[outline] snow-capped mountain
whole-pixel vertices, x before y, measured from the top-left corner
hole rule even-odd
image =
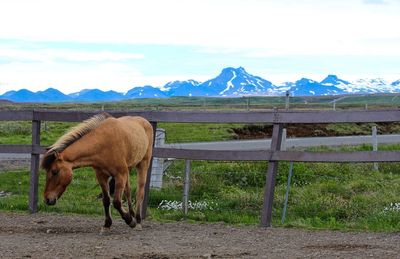
[[[335,86],[339,87],[340,86],[344,87],[349,84],[350,84],[349,82],[338,78],[336,75],[328,75],[327,77],[320,82],[320,84],[328,86]]]
[[[400,92],[398,85],[397,88],[394,81],[392,84],[380,78],[375,78],[377,79],[360,79],[353,81],[348,85],[347,84],[346,91],[348,93],[367,94],[380,93],[393,93]]]
[[[147,85],[148,86],[137,87],[133,88],[126,93],[123,97],[123,99],[145,98],[164,98],[168,97],[165,93],[158,88]]]
[[[166,94],[169,96],[213,96],[217,95],[217,92],[210,88],[200,84],[200,82],[193,80],[188,80],[186,81],[175,81],[167,83],[164,87],[165,90],[166,88]]]
[[[285,89],[290,91],[292,95],[298,96],[323,95],[352,94],[363,94],[386,93],[393,93],[400,92],[399,83],[400,85],[400,80],[390,83],[380,78],[372,79],[360,79],[353,81],[347,81],[339,78],[335,75],[329,75],[320,82],[309,79],[304,78],[293,83],[289,82],[284,85],[287,88],[280,87],[280,89]]]
[[[348,81],[341,79],[335,75],[329,75],[320,82],[306,78],[302,78],[294,82],[289,82],[279,85],[275,85],[269,81],[257,76],[249,74],[243,67],[235,68],[227,67],[216,77],[201,83],[195,80],[177,81],[168,82],[163,88],[154,87],[149,85],[131,88],[126,94],[114,91],[104,91],[97,89],[85,89],[79,92],[67,95],[53,88],[50,88],[44,91],[34,92],[24,89],[4,93],[0,98],[16,102],[62,102],[87,101],[91,102],[106,101],[114,101],[138,98],[165,98],[177,96],[202,96],[225,97],[239,97],[247,95],[267,96],[276,95],[284,95],[288,90],[292,96],[315,96],[322,95],[355,94],[390,93],[400,93],[400,79],[391,83],[380,78],[372,79],[361,79],[353,81]]]
[[[115,91],[104,91],[97,89],[86,89],[74,94],[69,95],[73,100],[80,101],[96,102],[97,101],[114,101],[123,99],[123,94]]]
[[[329,76],[320,83],[311,79],[303,78],[297,81],[290,87],[289,91],[293,95],[297,96],[320,95],[333,95],[342,94],[345,92],[334,84],[343,84],[342,81],[344,80],[339,80],[333,76],[329,77]]]
[[[400,87],[400,79],[391,83],[391,86],[396,87]]]
[[[211,89],[216,92],[220,96],[231,96],[256,95],[262,95],[267,93],[269,89],[276,87],[270,82],[260,77],[252,75],[246,72],[244,68],[241,67],[237,68],[228,67],[228,68],[223,69],[221,73],[216,78],[206,81],[199,86],[207,87]]]

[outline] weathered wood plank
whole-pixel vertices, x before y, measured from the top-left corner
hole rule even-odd
[[[0,145],[0,153],[14,153],[23,154],[27,154],[31,153],[32,149],[32,145],[10,145],[2,144],[4,145]]]
[[[135,116],[142,116],[151,121],[164,122],[201,123],[317,123],[362,122],[391,122],[400,121],[400,110],[340,111],[274,111],[270,111],[248,112],[216,111],[106,111],[117,117],[128,115]],[[50,110],[26,110],[22,111],[0,111],[0,120],[8,120],[12,121],[21,120],[32,120],[32,118],[36,120],[51,121],[64,121],[77,122],[82,121],[102,111],[84,111]]]
[[[268,227],[271,225],[272,215],[272,209],[274,197],[274,192],[276,180],[276,177],[278,169],[278,161],[276,160],[274,161],[269,161],[267,173],[266,178],[266,183],[264,189],[264,194],[263,205],[261,213],[261,227]],[[271,144],[271,151],[274,152],[279,151],[281,147],[283,131],[283,124],[274,124],[272,137]]]
[[[31,121],[33,118],[33,111],[31,110],[11,110],[13,111],[7,110],[3,110],[5,111],[0,111],[0,121]]]
[[[400,110],[390,110],[348,111],[334,111],[329,110],[325,111],[301,111],[279,112],[277,113],[275,121],[278,123],[335,123],[358,122],[393,122],[400,121]]]
[[[211,150],[178,149],[176,148],[164,148],[158,147],[153,150],[154,157],[165,158],[171,158],[197,160],[232,161],[265,161],[269,160],[274,161],[316,162],[400,162],[400,151],[365,151],[343,152],[315,152],[293,151],[278,151],[274,152],[267,150]],[[47,148],[43,146],[19,145],[0,145],[0,153],[13,153],[26,154],[30,153],[39,154],[43,154]]]
[[[264,161],[271,157],[271,151],[263,150],[225,150],[203,150],[185,149],[165,148],[155,147],[153,154],[154,157],[163,158],[172,158],[193,160],[197,160],[230,161]]]
[[[127,116],[140,116],[144,117],[150,121],[165,122],[199,123],[259,123],[273,121],[274,114],[271,112],[216,112],[194,111],[186,112],[188,111],[105,111],[116,117]],[[47,121],[66,121],[73,122],[82,121],[102,111],[69,111],[39,110],[35,112],[35,119]]]
[[[39,175],[39,171],[40,155],[35,153],[31,153],[31,163],[30,178],[29,201],[28,205],[30,213],[34,213],[37,212],[38,208],[38,195]],[[32,120],[32,147],[40,147],[40,125],[41,125],[40,121],[38,121],[34,120],[33,122]]]
[[[275,161],[283,161],[306,162],[332,162],[336,163],[345,162],[400,162],[400,151],[364,151],[342,152],[313,152],[291,151],[277,151],[272,154],[271,160]]]

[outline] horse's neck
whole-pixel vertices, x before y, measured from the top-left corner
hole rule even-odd
[[[86,142],[88,142],[88,141],[84,139],[80,139],[69,146],[62,152],[63,159],[71,163],[73,168],[85,167],[89,166],[93,166],[95,162],[94,158],[97,152],[93,148],[93,146]]]

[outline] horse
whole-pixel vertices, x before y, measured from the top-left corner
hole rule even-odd
[[[141,229],[142,216],[140,212],[143,202],[147,173],[151,162],[153,145],[153,126],[145,119],[138,116],[127,116],[115,118],[106,113],[101,113],[79,124],[71,129],[48,148],[41,161],[41,168],[46,171],[46,180],[44,192],[44,202],[48,205],[55,205],[58,200],[71,182],[74,169],[84,167],[92,167],[102,191],[102,200],[104,208],[105,221],[100,233],[108,233],[112,224],[110,209],[111,198],[109,191],[109,179],[115,179],[115,191],[112,204],[119,213],[124,221],[132,228]],[[136,214],[132,206],[131,190],[129,177],[131,171],[135,166],[137,173],[136,208]],[[128,212],[122,207],[122,198],[123,193],[128,203]]]

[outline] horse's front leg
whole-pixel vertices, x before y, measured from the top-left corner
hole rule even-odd
[[[108,182],[109,176],[98,169],[95,169],[97,178],[100,186],[102,190],[102,198],[105,216],[105,222],[101,232],[104,233],[108,232],[112,224],[112,219],[110,213],[110,203],[109,186]]]
[[[128,180],[128,173],[123,173],[123,174],[116,176],[115,177],[115,192],[114,196],[113,205],[117,210],[126,223],[132,228],[136,226],[136,221],[130,213],[124,210],[122,206],[122,195],[123,193]]]

